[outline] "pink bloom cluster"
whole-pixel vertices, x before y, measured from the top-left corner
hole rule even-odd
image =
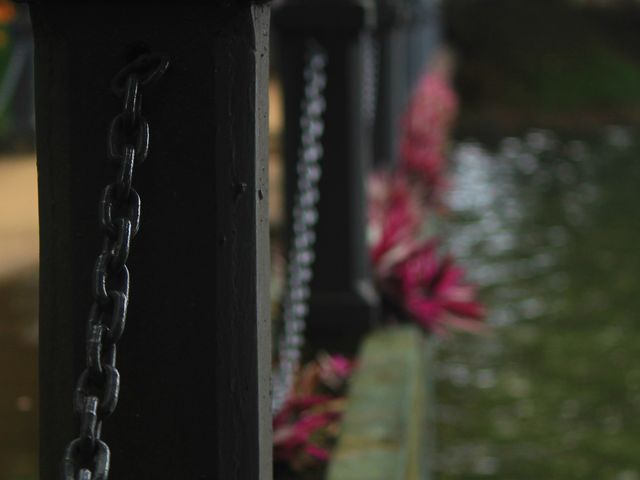
[[[370,177],[368,189],[369,193],[369,235],[372,246],[371,251],[371,258],[377,274],[388,272],[392,265],[416,248],[416,239],[425,212],[412,194],[406,177],[399,174],[390,174],[386,172],[377,172]]]
[[[476,288],[463,282],[464,270],[455,264],[451,256],[441,256],[437,250],[438,240],[434,238],[426,240],[421,237],[423,229],[414,212],[418,211],[411,201],[396,204],[378,213],[380,219],[371,221],[375,226],[371,230],[378,229],[377,233],[370,232],[370,236],[374,237],[370,252],[376,282],[383,297],[400,308],[410,317],[427,330],[441,333],[445,326],[473,331],[479,330],[483,325],[479,322],[484,316],[484,308],[476,299]]]
[[[345,403],[344,396],[347,382],[354,368],[354,363],[346,357],[321,353],[316,359],[305,366],[300,373],[294,390],[282,409],[274,418],[274,457],[276,461],[285,463],[294,470],[298,471],[325,463],[329,458],[329,452],[337,437]]]
[[[436,194],[444,185],[444,170],[445,166],[444,155],[451,125],[456,115],[458,106],[456,96],[443,73],[437,71],[424,75],[414,92],[409,106],[402,122],[402,131],[400,149],[401,168],[406,172],[419,177],[425,185],[430,187],[432,193]]]
[[[485,317],[484,307],[476,300],[475,286],[463,283],[464,270],[455,265],[451,256],[439,257],[436,250],[436,241],[425,243],[402,262],[398,264],[394,273],[399,280],[402,301],[405,309],[419,324],[430,331],[441,332],[444,326],[472,331],[480,330],[483,325],[477,322]]]
[[[341,355],[323,355],[321,354],[317,360],[318,368],[318,375],[321,384],[335,392],[339,391],[344,387],[354,368],[354,362]]]
[[[328,449],[319,445],[322,439],[314,438],[315,434],[341,418],[341,413],[325,409],[333,398],[325,395],[316,395],[289,399],[283,410],[274,417],[274,456],[276,461],[286,461],[296,466],[304,466],[315,461],[324,463],[329,457]]]
[[[414,93],[403,122],[399,169],[394,172],[376,172],[368,179],[370,256],[379,290],[385,299],[430,332],[442,332],[447,326],[473,331],[481,329],[485,310],[476,300],[476,289],[463,281],[464,271],[456,265],[451,257],[439,255],[436,238],[429,238],[428,221],[437,209],[440,194],[445,183],[445,145],[457,107],[457,101],[443,74],[431,73],[424,76]]]

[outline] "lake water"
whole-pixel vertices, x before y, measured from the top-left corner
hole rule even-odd
[[[446,232],[450,248],[468,269],[469,277],[481,285],[481,295],[488,308],[491,333],[483,337],[458,336],[440,341],[437,383],[437,479],[595,479],[640,480],[640,214],[640,142],[628,128],[609,127],[586,139],[537,130],[491,143],[469,140],[454,146],[454,187],[450,194],[451,217]]]

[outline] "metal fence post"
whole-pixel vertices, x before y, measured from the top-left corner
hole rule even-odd
[[[374,161],[376,166],[382,166],[395,163],[398,149],[398,134],[400,117],[408,98],[409,73],[408,60],[408,36],[406,26],[409,9],[406,0],[376,0],[379,13],[376,34],[379,54],[378,71],[379,84],[377,99],[377,113],[374,129]]]
[[[370,144],[362,107],[363,91],[363,40],[373,27],[375,10],[373,2],[364,0],[289,0],[279,6],[274,15],[285,101],[285,132],[284,147],[287,175],[286,179],[288,206],[292,205],[292,186],[296,184],[295,166],[300,144],[300,103],[303,93],[303,72],[305,41],[314,40],[328,53],[325,124],[323,140],[322,178],[320,182],[319,219],[317,227],[316,257],[311,292],[307,337],[310,346],[354,350],[360,336],[369,329],[377,313],[377,298],[370,282],[368,259],[365,235],[366,217],[365,183],[371,161]]]
[[[410,8],[412,12],[410,16],[410,21],[408,27],[408,76],[408,89],[412,90],[420,76],[424,71],[436,48],[440,39],[440,13],[439,8],[434,0],[411,0]]]
[[[374,161],[376,166],[393,165],[397,159],[401,117],[414,87],[420,76],[424,71],[436,47],[440,37],[438,16],[439,12],[434,0],[376,0],[379,12],[376,38],[379,54],[378,70],[379,84],[377,99],[377,116],[375,122],[374,151]]]
[[[99,248],[97,210],[100,192],[113,176],[105,151],[109,122],[122,106],[110,90],[110,81],[135,52],[145,48],[170,54],[172,65],[164,77],[145,94],[143,111],[151,126],[150,157],[136,170],[134,185],[142,197],[142,223],[128,263],[131,271],[131,298],[127,326],[118,350],[118,364],[122,377],[120,401],[114,415],[105,421],[103,436],[112,450],[112,478],[199,479],[271,479],[270,353],[268,288],[267,117],[268,8],[239,1],[213,2],[187,2],[166,4],[34,2],[31,6],[36,48],[36,89],[41,242],[41,480],[57,480],[63,448],[77,433],[71,400],[75,382],[84,362],[84,331],[90,305],[90,276]]]

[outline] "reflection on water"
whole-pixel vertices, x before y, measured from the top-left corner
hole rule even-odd
[[[589,140],[565,138],[546,131],[532,131],[519,138],[507,138],[493,146],[470,140],[455,146],[455,187],[450,196],[453,215],[449,228],[450,248],[469,269],[469,274],[482,288],[483,298],[489,308],[493,333],[487,338],[459,338],[442,342],[438,378],[438,478],[562,479],[587,478],[629,480],[640,479],[640,325],[636,317],[640,312],[640,216],[637,211],[640,176],[640,148],[629,129],[610,127]]]

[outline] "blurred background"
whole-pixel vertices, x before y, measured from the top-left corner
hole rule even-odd
[[[452,152],[454,179],[449,203],[454,213],[446,239],[479,286],[489,310],[488,321],[495,329],[487,339],[459,338],[442,345],[437,373],[438,478],[483,478],[554,479],[595,478],[629,480],[640,478],[640,425],[637,414],[640,404],[640,379],[638,335],[640,251],[640,223],[633,206],[640,182],[638,130],[640,72],[639,43],[640,10],[636,1],[560,1],[451,0],[443,2],[447,40],[458,57],[455,86],[462,104]]]
[[[640,479],[640,329],[636,317],[640,312],[640,218],[636,209],[640,176],[638,125],[640,111],[640,2],[631,0],[441,0],[443,43],[454,63],[453,83],[461,105],[450,146],[452,185],[446,196],[449,210],[442,237],[480,289],[492,331],[484,336],[457,336],[440,338],[435,373],[437,443],[434,479]],[[27,11],[8,2],[0,2],[0,480],[37,479],[37,307],[38,235],[32,82],[32,49]],[[276,76],[271,89],[271,219],[276,228],[283,220],[281,144],[282,114],[281,93]]]
[[[33,63],[33,51],[28,11],[25,5],[17,6],[3,0],[0,4],[0,478],[4,480],[37,479],[38,415],[37,354],[38,338],[38,230],[36,170],[34,144]]]

